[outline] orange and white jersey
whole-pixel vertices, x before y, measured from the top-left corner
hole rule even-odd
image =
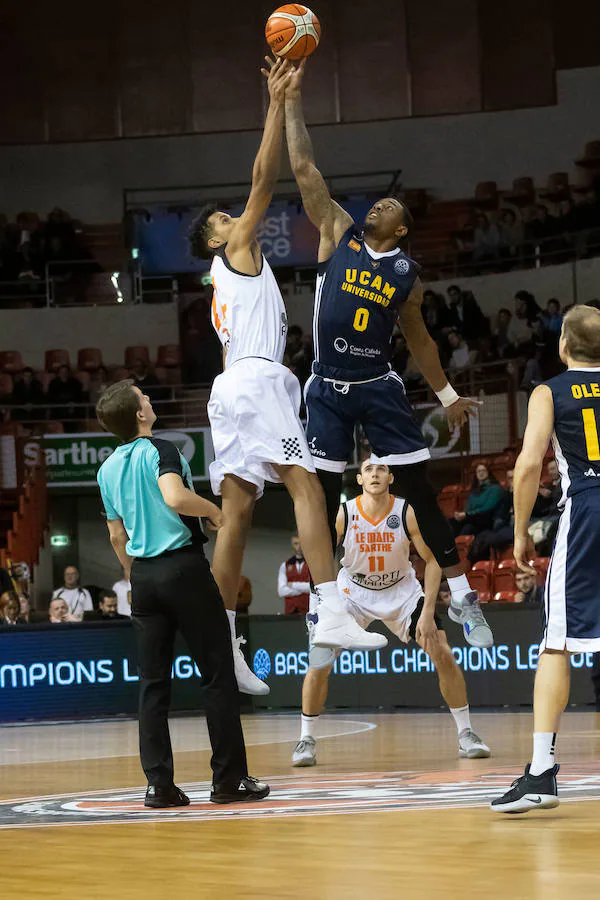
[[[281,363],[285,351],[287,335],[287,317],[282,296],[274,275],[266,259],[262,255],[262,268],[258,275],[246,275],[235,270],[230,264],[223,249],[214,256],[211,268],[213,295],[211,315],[212,323],[226,352],[226,367],[228,368],[239,359],[255,357]]]
[[[380,521],[375,522],[365,514],[361,496],[342,504],[345,518],[345,530],[342,542],[344,553],[341,564],[353,583],[372,591],[380,591],[396,586],[402,582],[404,586],[413,588],[418,584],[414,570],[409,560],[410,548],[410,539],[406,531],[405,517],[406,513],[406,500],[391,495],[389,509]]]

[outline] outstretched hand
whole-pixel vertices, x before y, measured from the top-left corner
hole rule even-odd
[[[267,85],[271,100],[277,103],[283,103],[287,87],[294,71],[293,67],[289,61],[281,58],[275,59],[266,55],[265,59],[268,67],[260,70],[267,80]]]
[[[445,408],[445,410],[450,430],[465,424],[470,416],[476,416],[480,407],[484,404],[482,401],[459,397],[453,404]]]

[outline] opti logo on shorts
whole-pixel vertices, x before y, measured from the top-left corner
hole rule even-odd
[[[397,274],[401,275],[403,274],[407,274],[410,268],[410,265],[408,261],[400,257],[394,264],[394,270]]]
[[[271,661],[268,653],[265,649],[261,648],[255,652],[253,660],[253,666],[254,672],[259,679],[264,679],[271,673]]]
[[[334,340],[334,346],[337,351],[341,353],[345,353],[348,348],[348,342],[343,338],[339,337]]]
[[[388,518],[386,522],[386,527],[392,530],[399,528],[401,523],[400,517],[395,514],[391,514]]]

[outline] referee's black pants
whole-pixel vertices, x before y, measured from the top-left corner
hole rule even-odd
[[[239,695],[235,677],[229,625],[223,602],[202,549],[188,547],[151,558],[135,558],[132,567],[132,619],[136,641],[140,682],[139,707],[139,731],[141,763],[150,785],[165,787],[173,784],[174,768],[168,721],[171,691],[171,672],[176,631],[181,632],[200,671],[205,692],[205,710],[212,751],[213,783],[237,788],[242,777],[247,776],[247,763],[239,709]]]

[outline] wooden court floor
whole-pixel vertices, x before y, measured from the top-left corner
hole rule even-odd
[[[209,750],[203,719],[178,719],[173,722],[177,782],[190,790],[192,805],[184,811],[145,814],[141,802],[144,784],[137,757],[136,724],[126,721],[0,728],[0,897],[4,900],[27,898],[170,900],[177,898],[307,898],[322,900],[397,898],[500,898],[514,900],[563,900],[571,896],[600,897],[600,718],[593,712],[568,712],[557,752],[562,768],[564,801],[557,810],[516,817],[494,816],[487,808],[488,799],[507,787],[529,757],[531,716],[527,713],[474,714],[473,725],[494,751],[491,760],[458,760],[454,727],[447,713],[354,714],[350,712],[322,717],[318,767],[292,770],[289,761],[298,730],[297,715],[262,715],[244,719],[251,773],[272,780],[273,794],[265,804],[222,808],[206,803]]]

